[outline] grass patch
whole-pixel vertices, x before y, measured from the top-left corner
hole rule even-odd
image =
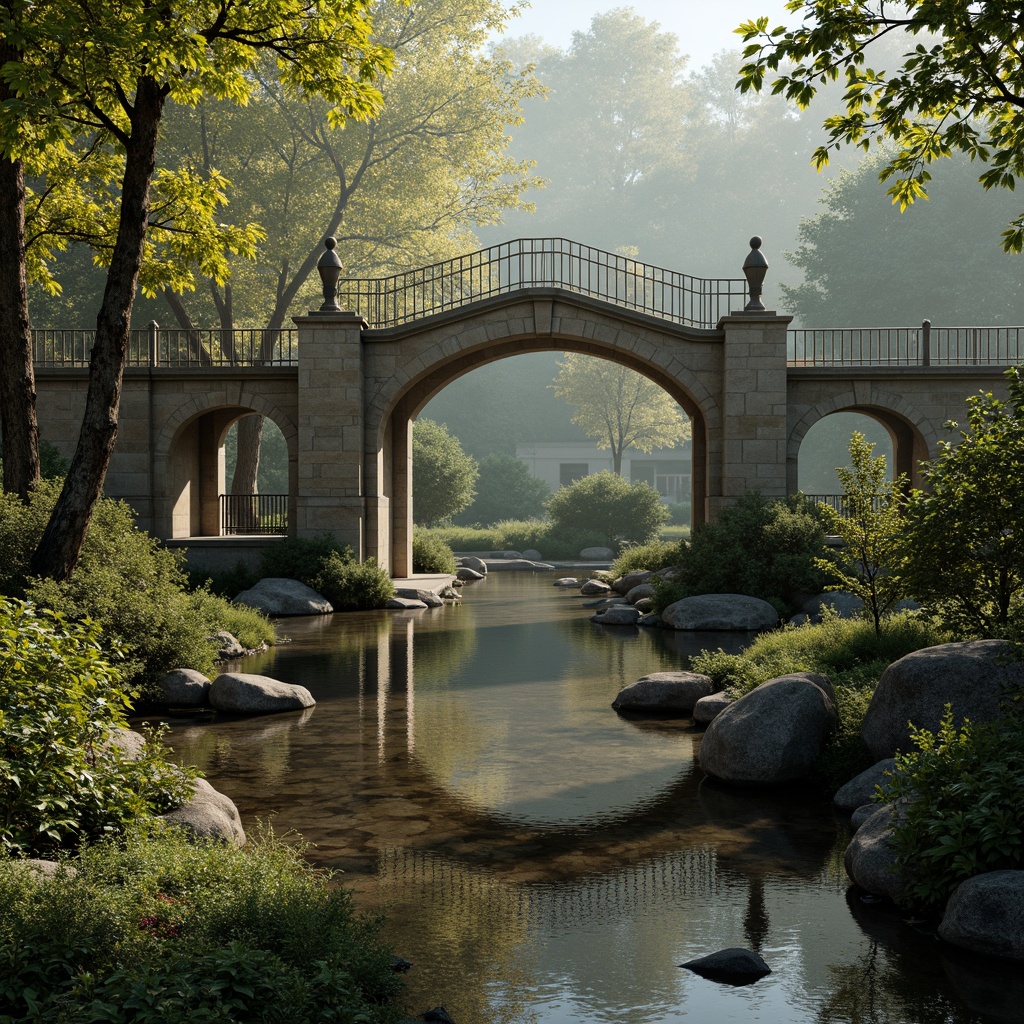
[[[69,1024],[169,1024],[244,1020],[253,1022],[375,1024],[396,1019],[388,1002],[398,989],[389,953],[376,942],[376,924],[355,914],[349,894],[302,860],[301,851],[280,841],[267,828],[253,836],[244,851],[219,843],[188,841],[181,830],[154,825],[133,829],[121,842],[107,841],[84,849],[71,864],[77,872],[43,881],[11,859],[0,862],[0,1019],[16,1022],[49,1020]]]

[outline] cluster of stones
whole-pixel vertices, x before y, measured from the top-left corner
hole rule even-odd
[[[993,640],[940,645],[915,652],[889,665],[879,681],[863,723],[862,738],[878,763],[843,786],[834,797],[837,811],[850,815],[854,834],[845,854],[846,873],[863,892],[903,903],[908,880],[898,870],[892,829],[905,807],[884,801],[887,783],[896,769],[895,755],[912,750],[911,726],[936,730],[948,704],[957,722],[999,720],[1006,695],[1024,686],[1024,663],[1011,660],[1009,642]],[[621,712],[689,715],[707,727],[699,747],[699,763],[705,774],[725,784],[746,787],[767,787],[806,778],[838,724],[834,692],[828,677],[807,671],[771,679],[736,700],[717,692],[711,678],[692,672],[662,672],[643,677],[620,691],[612,706]],[[940,937],[955,946],[1001,958],[1024,962],[1024,870],[985,872],[965,881],[949,900],[939,930]]]
[[[314,590],[297,580],[286,578],[264,578],[251,588],[240,593],[234,599],[234,603],[253,608],[270,617],[284,617],[331,614],[334,610],[330,602]],[[413,588],[397,589],[394,597],[387,602],[385,608],[397,610],[408,610],[442,606],[446,601],[459,599],[458,592],[449,585],[436,593],[429,590]]]

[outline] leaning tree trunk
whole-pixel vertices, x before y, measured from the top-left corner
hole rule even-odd
[[[237,437],[236,462],[230,490],[231,495],[235,497],[235,527],[242,533],[253,533],[258,525],[258,512],[255,497],[258,491],[258,472],[264,419],[259,413],[243,416],[237,423]]]
[[[66,580],[77,563],[103,483],[117,436],[120,395],[129,342],[131,313],[142,259],[149,211],[149,191],[156,160],[157,139],[165,92],[152,77],[139,78],[131,118],[131,134],[126,143],[119,224],[102,303],[98,314],[95,340],[91,357],[85,408],[78,443],[62,490],[30,565],[30,574]]]
[[[20,160],[13,161],[0,157],[0,430],[2,434],[3,491],[18,494],[24,501],[40,476],[36,397],[25,266],[25,187],[23,166]],[[13,46],[0,45],[0,66],[16,57]],[[0,79],[0,102],[11,97],[8,85]]]

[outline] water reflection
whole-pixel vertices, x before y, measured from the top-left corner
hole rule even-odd
[[[688,721],[624,719],[609,709],[617,690],[645,673],[682,666],[696,642],[676,634],[605,630],[590,623],[578,597],[551,588],[549,580],[509,575],[470,588],[461,607],[402,613],[367,613],[287,623],[291,641],[241,667],[307,686],[319,703],[301,716],[177,723],[170,739],[182,758],[198,764],[237,803],[246,823],[273,814],[277,831],[296,830],[316,845],[315,860],[344,870],[362,905],[387,910],[389,939],[416,966],[408,977],[411,1014],[442,1002],[459,1024],[717,1021],[764,1019],[929,1024],[941,1009],[953,1024],[973,1023],[970,974],[943,967],[933,951],[922,963],[905,939],[875,936],[846,902],[841,856],[847,839],[827,809],[802,794],[740,792],[706,782],[694,762],[701,736]],[[733,990],[678,969],[678,963],[733,944],[758,948],[775,972],[755,986]],[[717,647],[725,638],[713,633],[697,643]],[[920,1014],[901,990],[918,993]]]

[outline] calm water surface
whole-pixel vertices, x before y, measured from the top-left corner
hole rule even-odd
[[[741,646],[747,637],[693,636],[594,626],[577,593],[554,588],[551,575],[498,574],[465,590],[462,606],[414,612],[348,614],[282,623],[290,642],[239,667],[307,686],[318,704],[302,714],[209,723],[178,721],[169,739],[182,759],[198,765],[239,807],[247,828],[272,816],[275,831],[296,830],[314,844],[313,860],[342,870],[361,907],[386,912],[386,939],[411,962],[404,1005],[411,1015],[442,1003],[458,1024],[558,1024],[762,1021],[918,1024],[1024,1020],[1024,984],[1009,973],[949,955],[930,934],[850,897],[841,859],[849,834],[827,805],[793,795],[728,791],[705,781],[694,759],[701,737],[689,721],[629,721],[609,708],[619,689],[647,672],[684,667],[687,655],[705,646]],[[684,961],[731,945],[759,949],[774,973],[751,987],[712,983],[678,967]]]

